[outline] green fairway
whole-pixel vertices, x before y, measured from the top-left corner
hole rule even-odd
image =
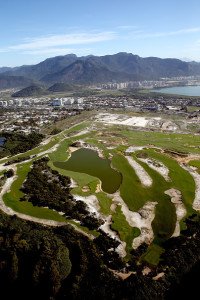
[[[46,208],[43,208],[34,206],[29,202],[23,201],[23,202],[18,200],[23,196],[23,194],[20,190],[21,187],[30,169],[32,163],[26,163],[28,164],[24,164],[18,165],[17,171],[17,175],[18,177],[14,182],[11,187],[11,188],[10,192],[6,193],[3,198],[6,205],[11,208],[15,211],[23,214],[27,214],[33,217],[58,221],[63,222],[67,221],[66,220],[66,219],[60,215],[58,213]]]
[[[112,220],[111,229],[118,233],[120,240],[126,243],[127,258],[131,258],[130,254],[134,238],[140,235],[140,229],[131,227],[127,221],[126,217],[123,213],[120,205],[117,206],[115,212],[113,212],[112,197],[108,190],[103,189],[105,183],[110,184],[114,179],[115,174],[120,174],[121,181],[113,192],[119,192],[121,197],[131,212],[140,212],[143,222],[145,218],[140,211],[147,202],[156,202],[155,209],[155,217],[151,224],[154,234],[153,242],[149,246],[146,253],[140,258],[152,265],[157,265],[163,251],[162,246],[163,242],[170,238],[174,232],[177,220],[176,209],[175,205],[171,201],[170,196],[166,195],[165,191],[173,188],[180,191],[182,196],[182,201],[187,211],[187,217],[195,212],[192,207],[195,196],[195,183],[193,178],[188,171],[182,168],[176,157],[173,157],[170,151],[175,151],[177,156],[185,155],[195,153],[197,158],[200,153],[200,135],[133,130],[133,128],[117,125],[111,125],[107,126],[103,124],[90,121],[86,121],[68,128],[54,136],[49,137],[48,142],[24,153],[13,156],[12,159],[29,155],[37,155],[25,163],[16,163],[17,171],[17,178],[13,183],[10,191],[3,196],[3,200],[7,206],[20,213],[43,219],[68,222],[94,236],[98,236],[100,233],[96,231],[92,231],[87,228],[80,225],[73,220],[67,220],[57,212],[43,207],[37,207],[26,201],[19,201],[23,194],[20,189],[27,176],[31,168],[33,161],[46,155],[50,158],[48,165],[52,170],[56,170],[62,175],[70,177],[73,181],[74,186],[71,189],[71,194],[84,197],[95,195],[99,203],[98,213],[102,214],[101,219],[112,214]],[[129,146],[144,146],[145,148],[129,155],[148,173],[152,180],[152,185],[147,187],[142,184],[134,169],[129,163],[126,157],[126,151]],[[169,182],[163,176],[151,168],[147,163],[140,161],[139,157],[148,157],[165,165],[169,170]],[[76,155],[70,152],[69,147],[71,144],[80,140],[87,144],[91,148],[88,152],[92,151],[87,159],[85,155],[81,161],[77,159],[78,151],[74,152]],[[94,148],[99,149],[104,159],[98,157],[96,152],[94,153],[100,164],[105,161],[110,169],[103,169],[103,174],[105,179],[98,176],[96,166],[92,158]],[[69,165],[70,161],[69,157],[75,157],[77,167],[76,171],[62,167],[64,164]],[[200,174],[200,159],[189,161],[188,165],[196,167]],[[185,228],[184,219],[180,223],[181,229]],[[94,173],[89,172],[87,168],[94,168]],[[1,160],[1,164],[7,162],[9,158]],[[81,168],[82,164],[87,167],[84,171]],[[5,172],[1,170],[0,177]]]
[[[189,153],[196,153],[200,154],[200,147],[199,149],[200,141],[200,135],[186,134],[169,133],[144,131],[128,130],[121,129],[118,133],[128,139],[130,145],[143,146],[153,145],[157,147],[160,147],[164,149],[170,149],[176,151],[184,152]]]
[[[99,199],[100,210],[101,208],[101,213],[105,215],[109,215],[110,213],[110,209],[112,202],[111,198],[109,198],[109,197],[106,193],[102,192],[96,194],[98,201]]]
[[[148,150],[149,155],[154,158],[159,160],[165,165],[169,168],[169,177],[171,178],[170,187],[172,187],[181,191],[182,195],[182,200],[187,210],[188,214],[192,214],[193,212],[192,206],[195,196],[195,183],[193,177],[184,169],[180,166],[176,160],[171,158],[168,156],[152,150]]]
[[[141,257],[141,261],[143,260],[147,262],[149,264],[153,266],[159,265],[157,264],[159,263],[161,254],[164,253],[164,249],[161,247],[155,244],[151,244],[148,248],[145,254]]]

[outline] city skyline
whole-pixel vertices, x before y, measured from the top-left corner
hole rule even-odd
[[[129,0],[122,2],[117,0],[108,2],[103,0],[99,3],[89,0],[82,2],[74,0],[72,4],[68,1],[58,0],[55,4],[54,0],[30,1],[19,0],[14,3],[10,0],[0,5],[1,14],[0,23],[2,29],[0,35],[0,67],[5,66],[18,66],[24,64],[35,64],[49,57],[73,53],[79,56],[113,54],[119,52],[128,52],[139,55],[143,57],[151,56],[155,56],[163,58],[178,58],[184,60],[193,60],[200,61],[200,24],[199,20],[200,6],[199,2],[195,0],[190,1],[190,5],[186,0],[181,1],[177,0],[175,4],[172,0],[166,2],[157,0],[150,2],[146,0],[141,3],[135,3]]]

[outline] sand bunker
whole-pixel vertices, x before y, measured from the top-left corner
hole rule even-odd
[[[143,159],[144,158],[139,158],[137,159],[145,163],[152,169],[158,172],[166,181],[170,181],[169,174],[169,170],[162,162],[155,160],[151,158],[147,158]]]
[[[129,156],[125,156],[129,163],[131,165],[135,172],[138,177],[143,185],[147,187],[150,187],[152,185],[153,181],[152,179],[140,164],[137,163],[133,158]]]
[[[165,194],[169,195],[171,198],[171,202],[174,203],[176,209],[176,213],[177,217],[176,226],[173,234],[172,237],[176,237],[180,235],[180,221],[186,216],[187,212],[185,207],[182,201],[182,196],[180,191],[176,189],[172,188],[166,191],[165,190]]]
[[[140,236],[139,236],[133,240],[133,244],[132,245],[134,249],[138,248],[141,244],[145,242],[145,243],[149,244],[153,241],[154,235],[151,224],[155,216],[155,207],[157,203],[158,202],[148,202],[137,212],[135,212],[131,211],[121,197],[119,193],[120,192],[116,192],[113,199],[113,203],[121,205],[121,208],[124,215],[128,223],[131,227],[135,227],[139,228],[141,232]]]

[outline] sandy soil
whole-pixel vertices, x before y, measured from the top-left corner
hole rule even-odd
[[[171,202],[174,203],[176,209],[176,213],[177,217],[176,226],[173,234],[172,237],[176,237],[180,235],[180,221],[186,216],[187,212],[187,211],[182,201],[182,196],[180,191],[176,189],[172,188],[166,191],[165,190],[165,194],[169,195],[171,198]]]
[[[137,163],[133,158],[129,156],[125,156],[129,163],[135,171],[142,184],[147,187],[150,187],[152,185],[153,181],[152,179],[140,164]]]
[[[149,158],[144,158],[146,159],[140,158],[137,159],[145,163],[152,169],[158,172],[166,181],[170,181],[169,174],[169,170],[162,162]]]

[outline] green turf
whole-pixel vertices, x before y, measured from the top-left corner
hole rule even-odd
[[[197,168],[197,171],[200,175],[200,160],[193,160],[189,162],[189,165]]]
[[[121,155],[118,155],[113,158],[112,164],[123,174],[123,180],[120,189],[120,193],[123,199],[128,206],[131,211],[137,211],[144,206],[145,203],[149,202],[157,202],[155,213],[155,222],[153,227],[154,233],[157,237],[162,236],[163,238],[167,238],[171,236],[175,228],[176,220],[176,214],[174,205],[170,201],[170,197],[163,192],[170,188],[170,183],[166,182],[164,178],[159,174],[155,171],[151,169],[144,163],[138,161],[144,168],[148,173],[153,180],[152,186],[147,188],[142,185],[136,174],[134,170],[130,165],[125,157]],[[168,214],[166,215],[162,213],[166,211]]]
[[[96,194],[96,196],[99,202],[101,213],[105,215],[109,215],[111,213],[110,208],[112,203],[112,199],[111,198],[107,196],[107,194],[103,192],[100,192]]]
[[[5,172],[7,170],[4,170],[0,171],[0,176],[2,176]]]
[[[161,247],[155,244],[151,244],[148,248],[145,254],[141,256],[141,261],[145,261],[149,264],[153,266],[157,266],[160,260],[160,257],[163,252],[164,254],[164,249]]]

